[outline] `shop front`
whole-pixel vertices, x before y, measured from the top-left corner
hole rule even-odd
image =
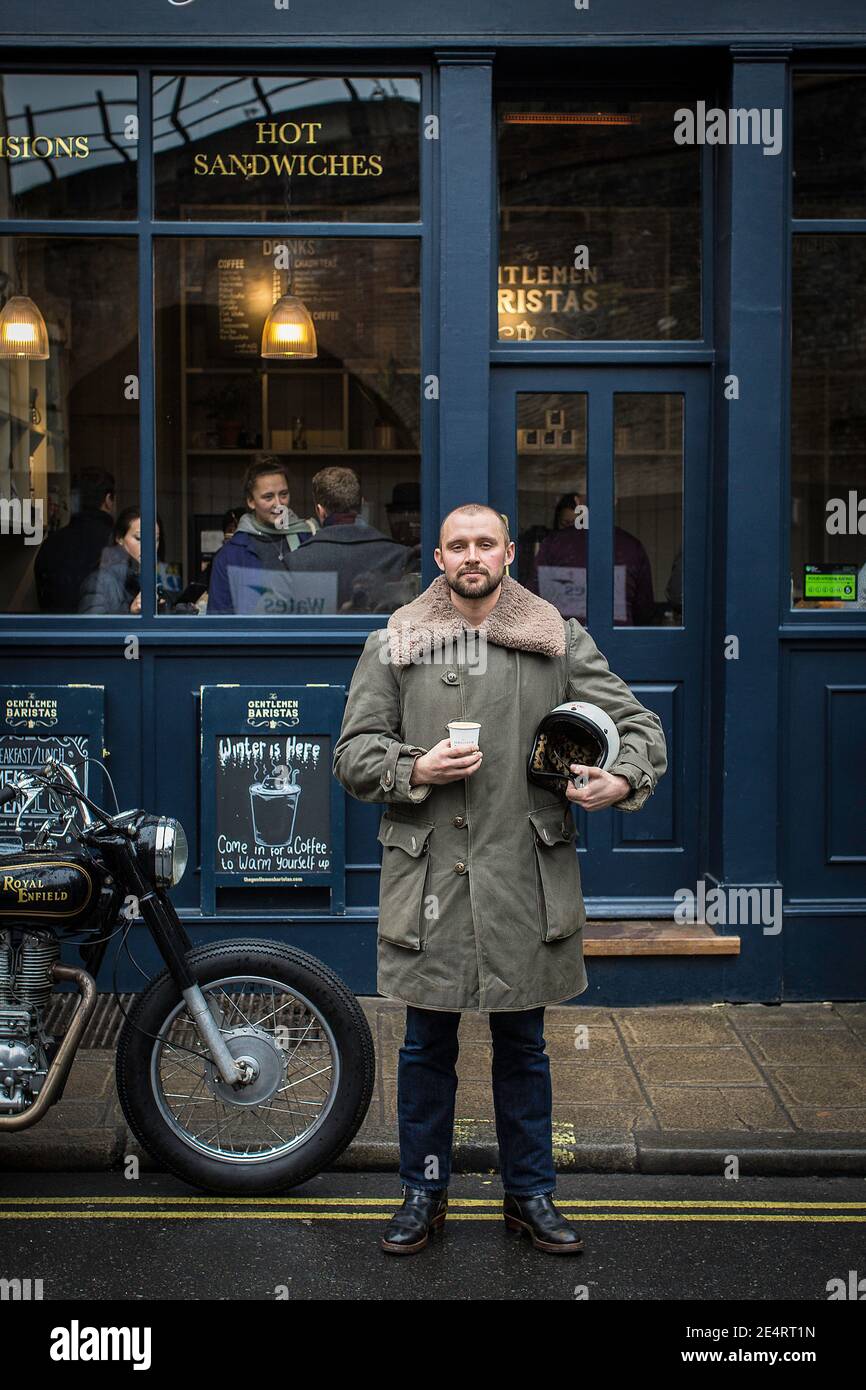
[[[626,14],[606,34],[551,24],[544,4],[520,22],[534,34],[450,33],[349,37],[346,21],[293,43],[279,8],[265,11],[229,52],[230,8],[216,2],[106,20],[97,47],[64,11],[40,34],[9,32],[0,84],[0,781],[51,753],[76,763],[94,795],[177,815],[190,838],[190,866],[173,896],[195,941],[247,934],[287,941],[326,960],[358,994],[375,994],[380,807],[352,800],[330,774],[347,688],[367,634],[433,582],[440,518],[463,501],[489,502],[506,520],[517,550],[510,575],[586,625],[610,664],[664,723],[670,769],[640,814],[576,812],[591,1003],[856,998],[866,988],[866,336],[866,63],[853,7],[826,7],[826,42],[803,6],[779,7],[778,28],[737,36],[729,4],[702,33],[684,7],[675,45]],[[0,813],[0,844],[22,845],[39,831],[45,807]],[[148,935],[131,931],[132,955],[152,971]],[[118,981],[133,990],[139,977],[124,956]],[[47,30],[71,40],[63,64]]]

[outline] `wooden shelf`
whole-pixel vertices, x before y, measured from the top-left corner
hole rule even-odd
[[[669,920],[588,920],[584,929],[584,950],[586,955],[599,956],[673,956],[738,955],[740,951],[740,935],[720,935],[710,926],[704,922],[682,924]]]

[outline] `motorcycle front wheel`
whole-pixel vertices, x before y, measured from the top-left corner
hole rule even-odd
[[[233,1056],[252,1062],[253,1084],[230,1087],[220,1077],[194,1027],[184,1000],[167,970],[139,994],[122,1029],[117,1051],[117,1088],[124,1114],[136,1138],[157,1162],[187,1182],[210,1191],[246,1195],[278,1191],[302,1183],[329,1166],[344,1151],[360,1127],[371,1101],[375,1072],[373,1043],[367,1020],[353,993],[323,962],[290,946],[266,941],[234,941],[200,947],[188,955],[190,969]]]

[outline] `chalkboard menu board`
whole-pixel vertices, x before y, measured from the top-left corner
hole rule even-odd
[[[0,686],[0,786],[6,786],[19,773],[41,768],[49,757],[65,762],[73,768],[83,791],[99,802],[102,794],[102,778],[99,768],[84,761],[90,757],[101,759],[103,755],[103,720],[104,686]],[[36,832],[50,813],[46,793],[41,793],[19,817],[20,803],[9,803],[0,809],[0,848],[18,852],[32,842]],[[70,835],[65,843],[73,843]]]
[[[342,687],[311,685],[279,688],[227,686],[201,688],[202,861],[204,910],[215,911],[217,887],[286,888],[314,885],[331,888],[331,910],[344,911],[344,840],[342,799],[336,795],[332,769],[332,749],[342,721],[346,693]]]
[[[357,251],[349,265],[339,257],[332,244],[323,239],[264,238],[260,240],[245,239],[241,241],[210,240],[204,249],[207,304],[207,358],[227,358],[259,361],[264,320],[276,300],[289,290],[303,299],[317,324],[339,325],[346,311],[364,314],[357,281]],[[280,247],[290,250],[292,273],[277,268]]]

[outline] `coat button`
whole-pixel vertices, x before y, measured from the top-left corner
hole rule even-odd
[[[458,861],[454,867],[454,872],[461,874],[466,872],[466,864],[462,861]]]
[[[390,785],[392,779],[390,772],[386,772],[384,776],[384,781],[385,785]]]
[[[452,824],[456,827],[463,827],[465,824],[465,817],[461,815],[457,815],[452,819]]]
[[[458,677],[456,672],[452,670],[446,671],[446,679],[449,683],[453,683],[457,681]]]

